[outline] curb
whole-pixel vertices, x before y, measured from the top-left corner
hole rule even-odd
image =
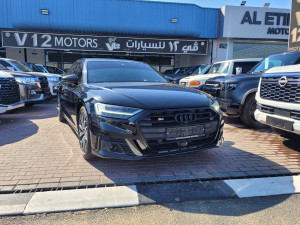
[[[43,213],[51,213],[69,211],[118,207],[125,207],[149,204],[157,204],[201,200],[215,200],[220,199],[253,197],[300,193],[300,176],[286,176],[284,177],[277,177],[257,178],[241,179],[218,181],[201,181],[185,183],[174,183],[160,184],[138,185],[120,186],[97,188],[70,190],[50,191],[30,193],[8,194],[0,195],[0,216],[17,215],[23,215]]]

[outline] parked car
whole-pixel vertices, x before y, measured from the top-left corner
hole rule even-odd
[[[300,97],[298,89],[300,86],[300,65],[289,65],[291,66],[274,67],[266,71],[261,77],[258,90],[256,94],[257,107],[255,113],[255,119],[261,123],[266,124],[274,128],[286,137],[297,137],[290,134],[293,133],[300,135],[300,105],[299,107]]]
[[[49,83],[47,77],[43,73],[33,72],[30,68],[19,62],[15,60],[4,58],[0,58],[0,64],[12,71],[20,72],[18,73],[13,73],[13,76],[23,76],[27,74],[30,78],[31,75],[35,80],[34,84],[35,86],[30,88],[36,89],[31,93],[37,93],[39,94],[35,94],[35,98],[38,97],[36,101],[40,101],[51,98],[52,96],[49,86]],[[53,86],[58,84],[52,82],[55,84],[52,84]],[[51,80],[50,83],[52,83]],[[33,84],[33,82],[30,83]]]
[[[107,158],[132,159],[139,159],[185,153],[222,145],[223,123],[222,114],[219,108],[218,102],[209,96],[197,90],[188,89],[170,83],[146,63],[125,60],[97,59],[80,59],[74,63],[66,75],[62,78],[58,91],[58,114],[60,122],[66,119],[71,126],[78,135],[81,149],[84,158],[89,159],[94,155]]]
[[[49,66],[40,64],[35,64],[35,66],[39,68],[39,70],[43,71],[45,73],[50,73],[54,74],[65,75],[65,72],[62,70],[58,68],[53,66]]]
[[[57,89],[58,83],[61,77],[61,75],[57,74],[47,73],[43,72],[40,68],[35,65],[35,64],[27,62],[19,62],[30,68],[32,70],[31,74],[32,72],[36,72],[40,75],[43,75],[47,77],[48,82],[51,94],[53,95],[51,96],[56,96],[57,94]]]
[[[206,80],[214,77],[221,76],[225,76],[243,73],[245,73],[251,70],[257,63],[261,61],[261,58],[251,58],[247,59],[236,59],[223,61],[214,63],[206,74],[202,74],[195,76],[191,76],[181,79],[180,82],[181,85],[189,87],[198,88],[204,85]]]
[[[19,85],[19,86],[21,97],[27,105],[29,105],[40,102],[51,97],[50,88],[49,90],[47,78],[44,76],[24,72],[14,71],[10,68],[5,67],[6,63],[0,59],[0,71],[8,72],[10,75],[14,76]]]
[[[22,107],[24,106],[24,103],[21,98],[20,93],[19,86],[17,82],[13,76],[9,73],[4,71],[0,71],[0,114],[7,112],[7,111]]]
[[[170,70],[166,70],[164,74],[175,74],[182,73],[191,67],[178,67],[180,68],[175,68]]]
[[[165,76],[170,82],[177,84],[179,84],[179,81],[183,78],[187,77],[188,76],[194,76],[202,74],[206,74],[209,70],[210,69],[210,65],[204,64],[200,64],[202,65],[195,65],[186,70],[182,73],[174,74],[172,74]]]
[[[234,117],[240,117],[243,123],[253,128],[261,128],[266,127],[257,121],[254,117],[254,113],[256,109],[256,104],[255,95],[257,91],[260,77],[267,70],[273,67],[283,66],[287,65],[300,64],[300,52],[286,52],[284,53],[271,55],[263,60],[252,69],[249,73],[240,75],[230,76],[225,77],[225,76],[215,78],[207,80],[202,90],[212,95],[218,99],[221,108],[224,113],[229,116]]]

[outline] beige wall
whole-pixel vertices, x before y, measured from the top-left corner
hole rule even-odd
[[[43,49],[27,49],[27,61],[30,62],[34,63],[45,64],[45,60],[44,51]],[[23,48],[6,48],[6,57],[12,59],[14,59],[20,61],[25,61],[24,50]]]
[[[24,55],[24,49],[20,48],[6,48],[6,57],[12,59],[14,59],[19,61],[23,61],[25,60]]]
[[[27,49],[27,61],[32,63],[45,64],[45,51],[42,49]]]

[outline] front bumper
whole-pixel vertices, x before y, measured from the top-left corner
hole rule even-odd
[[[23,101],[20,101],[20,102],[8,105],[4,105],[0,104],[0,114],[2,114],[8,111],[19,108],[24,107],[24,105],[25,105]]]
[[[49,88],[41,88],[36,84],[19,84],[20,92],[22,100],[23,99],[25,103],[37,103],[43,101],[43,100],[51,98],[52,96]]]
[[[163,136],[154,141],[163,142],[161,145],[157,144],[153,145],[148,137],[153,135],[152,142],[159,133],[149,133],[145,134],[145,129],[156,129],[152,127],[145,128],[141,126],[141,122],[140,118],[134,121],[123,121],[100,117],[93,115],[90,129],[92,151],[94,155],[105,158],[111,158],[135,160],[180,154],[218,147],[223,144],[223,128],[224,122],[222,116],[218,114],[218,119],[215,121],[202,124],[206,126],[206,131],[205,136],[201,137],[176,140],[168,142],[164,139],[166,137]],[[165,135],[165,128],[158,128],[159,130],[163,129],[159,135]]]
[[[271,114],[266,113],[259,110],[256,110],[255,113],[255,119],[261,123],[266,124],[273,127],[284,130],[298,134],[300,134],[300,121],[295,119],[284,117],[286,116],[282,116]],[[270,117],[279,119],[284,121],[288,121],[292,123],[293,123],[293,130],[283,129],[285,128],[269,125],[271,124],[267,124],[267,117]]]

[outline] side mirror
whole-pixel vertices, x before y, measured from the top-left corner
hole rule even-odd
[[[187,73],[188,76],[192,74],[194,72],[190,71],[188,72]]]
[[[237,75],[242,74],[243,70],[243,68],[241,67],[236,67],[236,73]]]
[[[70,84],[74,84],[78,83],[78,78],[76,74],[71,74],[69,75],[64,76],[60,79],[63,81]]]

